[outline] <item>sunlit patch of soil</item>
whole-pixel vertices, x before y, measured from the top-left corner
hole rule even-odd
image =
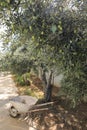
[[[43,92],[38,89],[38,87],[32,84],[33,85],[27,86],[18,86],[19,94],[22,95],[27,95],[34,96],[38,98],[42,98],[43,96]]]

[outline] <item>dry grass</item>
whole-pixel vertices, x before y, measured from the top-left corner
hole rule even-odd
[[[32,80],[31,85],[27,86],[26,85],[24,86],[19,85],[16,81],[16,78],[17,77],[13,76],[13,80],[14,80],[18,89],[20,95],[25,95],[34,96],[38,98],[42,98],[43,96],[43,87],[41,82],[39,78],[38,78],[34,75],[31,76],[31,82]]]

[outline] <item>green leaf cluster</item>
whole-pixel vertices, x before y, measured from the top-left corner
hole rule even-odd
[[[44,0],[28,0],[26,1],[22,0],[18,3],[14,0],[14,2],[8,6],[9,2],[5,3],[2,1],[0,5],[0,7],[5,10],[4,11],[0,9],[0,12],[4,14],[2,18],[0,19],[4,19],[5,25],[7,25],[8,29],[7,30],[7,35],[8,33],[10,38],[9,40],[9,44],[11,60],[11,66],[15,66],[10,68],[14,69],[17,72],[24,73],[28,71],[32,68],[37,71],[38,71],[38,66],[41,66],[42,63],[47,72],[48,71],[52,69],[54,72],[58,73],[60,72],[64,74],[63,85],[62,85],[64,89],[63,90],[71,97],[72,101],[76,104],[75,102],[80,102],[86,93],[87,91],[87,83],[86,79],[87,75],[87,9],[86,7],[87,3],[84,1],[79,1],[81,2],[76,1],[72,3],[74,8],[70,8],[69,5],[66,0],[61,0],[57,1],[49,0],[48,1]],[[6,13],[8,12],[8,9],[10,13]],[[14,7],[12,6],[15,5]]]

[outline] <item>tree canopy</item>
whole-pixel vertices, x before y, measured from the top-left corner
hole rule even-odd
[[[36,61],[40,66],[42,62],[47,69],[52,69],[55,65],[56,71],[58,67],[63,75],[64,75],[62,88],[63,88],[66,93],[70,96],[73,102],[80,101],[85,94],[86,96],[87,90],[87,83],[86,79],[87,75],[87,7],[86,9],[87,2],[82,0],[74,0],[76,1],[70,0],[71,1],[65,0],[47,0],[49,1],[43,0],[10,0],[0,1],[0,17],[2,21],[2,22],[6,27],[7,33],[5,34],[4,43],[5,44],[6,42],[7,46],[9,46],[12,58],[13,66],[15,61],[17,65],[18,63],[18,68],[28,68],[28,67],[31,62],[31,65],[35,65]]]

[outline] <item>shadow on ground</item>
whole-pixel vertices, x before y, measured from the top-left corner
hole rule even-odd
[[[87,104],[83,103],[78,106],[74,109],[70,109],[69,107],[69,103],[70,102],[66,103],[66,99],[58,99],[58,102],[54,105],[49,106],[50,110],[46,111],[37,112],[30,114],[30,117],[32,117],[28,119],[29,125],[34,127],[36,128],[33,130],[87,130]]]

